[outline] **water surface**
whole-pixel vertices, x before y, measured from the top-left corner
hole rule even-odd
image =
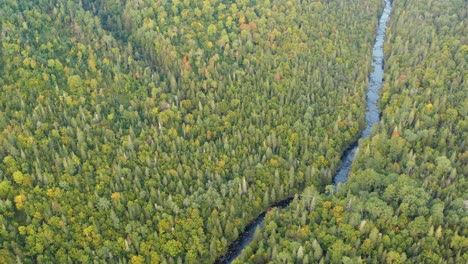
[[[384,10],[380,18],[372,55],[373,59],[372,65],[373,71],[369,76],[369,83],[366,101],[366,127],[361,133],[359,138],[353,143],[349,149],[345,151],[341,159],[341,163],[334,178],[334,183],[336,187],[340,183],[346,182],[355,156],[356,151],[359,146],[359,139],[364,138],[369,136],[373,125],[380,121],[380,113],[377,106],[381,87],[383,82],[384,64],[384,56],[383,47],[387,25],[391,12],[391,0],[385,0],[385,5]],[[263,212],[248,225],[246,227],[243,233],[240,234],[239,238],[230,245],[226,254],[218,258],[215,262],[221,264],[227,263],[230,264],[234,259],[238,257],[241,253],[253,239],[257,227],[262,225],[265,216],[267,211]],[[268,210],[275,208],[283,208],[287,206],[292,202],[293,198],[290,197],[271,206]]]
[[[384,53],[383,48],[385,37],[385,33],[392,9],[390,0],[386,0],[384,10],[380,18],[377,34],[373,48],[373,60],[372,64],[373,70],[369,77],[369,82],[366,100],[367,109],[366,110],[366,126],[359,138],[355,143],[353,143],[349,149],[345,151],[341,159],[341,163],[334,178],[334,184],[336,185],[346,182],[355,156],[356,151],[359,146],[359,139],[367,137],[371,134],[371,130],[374,124],[380,121],[380,113],[378,107],[378,100],[383,81],[384,67]]]

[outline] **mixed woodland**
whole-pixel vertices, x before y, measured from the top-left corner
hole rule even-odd
[[[369,139],[362,140],[349,181],[335,192],[331,185],[342,153],[356,140],[365,124],[365,100],[374,37],[383,3],[379,0],[320,1],[302,0],[242,0],[236,1],[140,0],[2,0],[0,10],[0,263],[212,263],[257,215],[285,197],[299,197],[288,208],[269,212],[253,243],[244,252],[237,263],[389,262],[459,263],[468,262],[466,174],[468,161],[466,149],[468,100],[466,81],[468,53],[465,0],[395,1],[385,46],[386,72],[381,102],[382,120]]]
[[[267,215],[263,228],[257,232],[255,240],[235,263],[367,263],[468,263],[468,195],[467,191],[468,159],[467,147],[468,129],[467,125],[468,91],[466,83],[468,52],[466,19],[467,5],[465,1],[395,1],[385,44],[385,78],[380,105],[382,112],[382,120],[373,130],[372,136],[361,141],[348,183],[341,186],[337,192],[325,196],[316,187],[308,187],[288,208],[270,211]]]

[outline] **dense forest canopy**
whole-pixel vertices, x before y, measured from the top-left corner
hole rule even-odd
[[[1,69],[0,136],[1,236],[3,262],[11,262],[17,258],[25,262],[159,262],[210,262],[223,252],[249,221],[275,201],[299,192],[308,184],[323,189],[329,183],[342,152],[356,137],[363,124],[364,100],[373,30],[376,26],[378,1],[368,2],[363,0],[319,2],[298,1],[240,1],[233,3],[222,1],[1,1]]]
[[[466,124],[467,94],[466,83],[466,3],[462,1],[395,1],[396,9],[386,46],[386,84],[382,96],[383,121],[369,140],[363,142],[350,182],[334,195],[325,195],[344,150],[356,139],[364,125],[365,98],[373,40],[382,4],[380,0],[321,1],[299,0],[185,1],[57,0],[25,1],[4,0],[0,2],[0,242],[0,263],[211,263],[219,256],[255,216],[276,201],[299,194],[304,198],[283,211],[271,212],[255,243],[240,258],[247,262],[308,262],[362,259],[377,262],[392,259],[411,262],[446,260],[453,263],[467,261],[466,214]]]
[[[360,146],[349,181],[335,194],[327,196],[308,186],[301,199],[294,202],[286,209],[273,211],[268,214],[262,230],[258,232],[253,244],[245,250],[237,263],[318,263],[468,263],[468,203],[467,184],[468,167],[466,139],[468,135],[467,122],[468,89],[466,84],[468,52],[466,18],[467,7],[466,1],[408,1],[396,0],[385,44],[385,80],[381,99],[382,121],[374,128],[372,137],[360,141]]]

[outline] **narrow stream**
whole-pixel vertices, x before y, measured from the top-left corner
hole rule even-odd
[[[355,156],[356,151],[359,146],[359,139],[364,138],[369,136],[371,132],[372,126],[380,120],[380,113],[377,106],[381,87],[383,82],[384,64],[384,55],[383,48],[388,20],[389,21],[392,8],[392,0],[385,0],[385,7],[379,21],[377,34],[373,48],[373,63],[372,61],[373,71],[369,77],[369,83],[366,101],[367,105],[366,112],[366,127],[361,133],[360,137],[344,152],[341,159],[341,163],[334,178],[334,183],[336,187],[341,183],[346,182]],[[242,251],[253,239],[257,227],[262,225],[266,212],[273,208],[284,208],[292,202],[293,198],[289,197],[271,206],[268,210],[263,212],[248,225],[246,227],[243,233],[240,234],[239,238],[230,245],[226,254],[218,258],[214,264],[220,264],[231,263],[240,255]]]
[[[359,145],[359,139],[370,136],[373,125],[380,121],[380,113],[377,105],[381,87],[383,82],[384,66],[384,53],[383,48],[388,19],[389,20],[392,8],[391,4],[391,0],[385,0],[385,7],[380,19],[377,34],[373,48],[373,59],[372,66],[374,70],[370,75],[366,102],[367,106],[366,115],[366,127],[361,133],[360,138],[347,150],[346,150],[341,159],[341,163],[334,178],[334,183],[336,187],[339,183],[346,183],[356,151]]]

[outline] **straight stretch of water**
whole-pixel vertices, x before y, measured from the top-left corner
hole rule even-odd
[[[391,6],[391,0],[385,0],[385,7],[379,21],[379,25],[375,42],[373,48],[373,63],[372,61],[373,71],[369,77],[369,84],[366,101],[367,105],[366,116],[366,127],[361,133],[360,138],[343,154],[340,166],[334,178],[335,185],[346,182],[358,147],[358,140],[369,136],[372,128],[375,123],[379,122],[380,117],[380,113],[377,106],[381,87],[383,82],[384,64],[384,53],[383,48],[387,23],[390,17],[392,7]]]
[[[391,12],[391,0],[385,0],[385,7],[379,21],[377,35],[373,49],[373,63],[372,61],[373,71],[369,77],[369,85],[367,94],[366,127],[362,132],[359,139],[344,153],[341,159],[341,163],[334,178],[335,187],[340,183],[346,182],[348,177],[355,154],[358,147],[358,140],[369,136],[373,125],[379,121],[380,115],[377,104],[379,97],[381,87],[383,82],[384,62],[384,58],[383,47],[387,25]],[[240,235],[239,238],[230,245],[226,254],[218,258],[215,262],[221,264],[230,263],[241,254],[242,250],[252,241],[256,230],[258,226],[262,225],[266,212],[265,211],[252,221]],[[269,208],[283,208],[289,205],[293,198],[290,197],[273,205]]]

